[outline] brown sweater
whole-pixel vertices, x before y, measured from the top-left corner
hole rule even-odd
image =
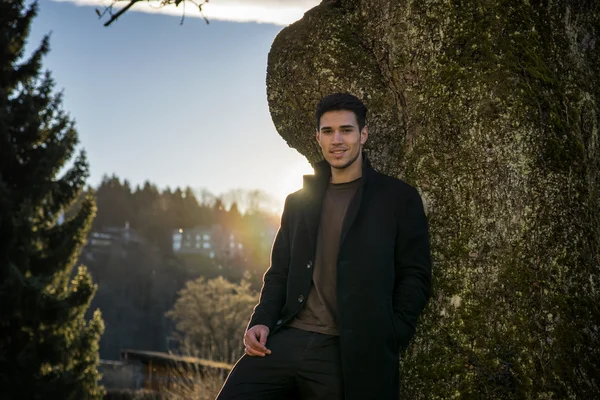
[[[330,183],[323,199],[320,223],[318,234],[312,284],[304,307],[298,313],[287,325],[296,328],[332,335],[338,335],[337,316],[337,261],[342,225],[349,204],[360,184],[360,178],[351,182],[338,184]]]

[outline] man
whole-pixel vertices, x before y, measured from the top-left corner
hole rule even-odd
[[[427,223],[421,199],[416,189],[400,180],[379,173],[373,169],[362,150],[369,134],[365,124],[367,109],[359,99],[349,94],[336,93],[323,98],[316,109],[316,138],[325,159],[315,165],[315,176],[304,176],[304,188],[287,197],[279,229],[272,248],[271,265],[265,274],[259,302],[255,308],[244,337],[245,353],[232,369],[217,399],[222,400],[317,399],[338,400],[399,399],[399,352],[405,351],[414,332],[416,323],[430,296],[431,266]]]

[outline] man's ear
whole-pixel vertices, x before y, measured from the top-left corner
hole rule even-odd
[[[368,138],[368,127],[365,125],[362,130],[361,132],[361,136],[360,141],[362,145],[364,145]]]
[[[320,133],[318,129],[316,129],[315,132],[315,137],[316,141],[320,144]]]

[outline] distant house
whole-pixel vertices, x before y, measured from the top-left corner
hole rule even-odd
[[[172,235],[172,247],[175,254],[202,254],[211,258],[230,259],[243,255],[244,250],[244,246],[234,232],[225,230],[221,225],[217,224],[209,227],[198,227],[190,229],[179,229],[174,231]]]
[[[108,246],[115,241],[122,243],[144,243],[144,238],[135,231],[131,229],[127,221],[123,227],[105,227],[96,231],[89,232],[87,245],[94,247]]]
[[[83,250],[83,255],[84,259],[89,260],[95,259],[97,255],[110,251],[111,247],[116,244],[120,246],[136,246],[146,243],[144,238],[134,230],[130,228],[129,224],[127,221],[123,227],[105,227],[101,229],[90,232]]]

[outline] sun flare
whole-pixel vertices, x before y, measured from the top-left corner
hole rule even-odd
[[[304,175],[313,175],[313,167],[306,161],[295,164],[292,164],[282,169],[278,175],[277,184],[278,185],[276,194],[281,203],[281,210],[283,206],[286,196],[302,188]]]

